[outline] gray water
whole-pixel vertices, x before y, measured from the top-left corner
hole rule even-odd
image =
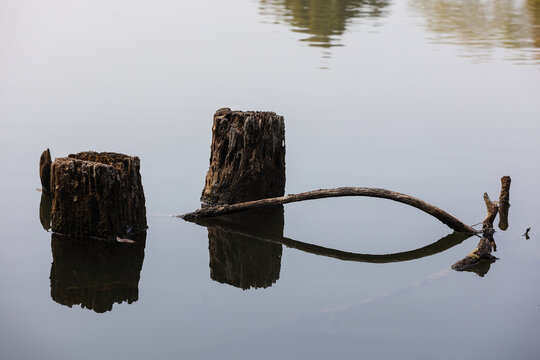
[[[229,1],[59,1],[4,0],[0,4],[0,222],[2,230],[0,260],[0,354],[2,359],[223,358],[453,359],[459,357],[486,359],[537,359],[539,355],[540,307],[540,223],[537,206],[540,195],[540,4],[537,0],[515,1],[404,0],[354,1],[247,0]],[[485,273],[455,272],[449,267],[475,248],[479,238],[451,238],[452,244],[431,254],[415,252],[417,259],[386,263],[348,261],[208,229],[170,216],[198,209],[210,151],[212,114],[221,106],[241,110],[270,110],[286,117],[287,175],[286,194],[338,186],[381,187],[413,195],[441,207],[470,225],[482,221],[486,212],[482,194],[498,197],[501,175],[511,175],[509,229],[495,233],[498,259]],[[48,146],[54,158],[85,150],[120,152],[140,156],[149,227],[144,248],[64,241],[44,230],[40,222],[39,155]],[[289,239],[343,251],[367,254],[400,253],[424,247],[452,233],[444,224],[410,207],[380,199],[340,198],[285,205],[283,235]],[[243,282],[221,277],[208,250],[234,240],[238,248],[269,255],[269,265],[244,274]],[[531,226],[530,241],[521,235]],[[115,273],[127,279],[116,285]]]

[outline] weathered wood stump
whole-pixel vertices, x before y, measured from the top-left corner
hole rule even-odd
[[[210,206],[222,204],[231,204],[265,198],[283,196],[285,186],[285,135],[284,118],[272,112],[252,112],[232,111],[226,107],[215,112],[213,123],[210,164],[201,198],[202,206]]]
[[[51,176],[51,187],[53,199],[52,208],[52,231],[58,233],[79,236],[90,236],[102,238],[115,238],[137,233],[147,229],[145,200],[140,173],[140,162],[139,158],[116,153],[81,152],[62,158],[58,158],[52,163]]]
[[[282,245],[263,241],[229,231],[219,226],[212,226],[210,219],[207,224],[209,244],[210,270],[210,276],[212,280],[234,286],[246,290],[250,288],[266,288],[272,286],[279,278],[281,265]],[[220,217],[220,223],[242,224],[252,232],[261,236],[268,236],[283,237],[284,215],[283,205],[277,207],[252,211]]]
[[[50,193],[51,191],[50,185],[51,177],[51,166],[52,162],[50,152],[48,148],[40,155],[39,173],[42,186],[43,193]]]
[[[146,232],[141,232],[134,237],[136,243],[122,243],[115,241],[105,241],[82,237],[73,238],[68,236],[52,233],[51,245],[53,261],[50,274],[51,296],[54,301],[69,307],[76,305],[101,313],[112,310],[114,303],[126,302],[130,304],[138,300],[138,285],[144,258]]]

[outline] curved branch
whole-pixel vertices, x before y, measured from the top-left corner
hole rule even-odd
[[[195,221],[196,219],[214,217],[238,212],[253,209],[273,206],[300,201],[334,197],[359,196],[383,198],[395,201],[409,205],[419,209],[433,216],[448,226],[455,231],[470,234],[475,234],[476,232],[473,228],[465,224],[458,219],[441,209],[419,199],[408,195],[384,189],[377,188],[355,187],[342,187],[331,189],[322,189],[296,194],[290,194],[285,196],[258,200],[228,205],[221,205],[202,208],[190,213],[176,216],[188,221]]]
[[[210,220],[200,220],[194,221],[199,225],[209,228],[217,228],[223,231],[261,241],[279,244],[305,252],[346,261],[370,263],[388,263],[409,261],[437,254],[447,250],[461,243],[472,235],[455,232],[443,237],[437,241],[421,248],[402,252],[385,254],[366,254],[349,252],[321,246],[292,239],[287,237],[256,233],[241,226],[233,223],[222,221],[218,219],[212,219]]]

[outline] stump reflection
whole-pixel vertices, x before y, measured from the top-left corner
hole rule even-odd
[[[45,231],[49,231],[51,228],[51,222],[52,200],[52,196],[48,193],[42,192],[41,196],[39,212],[40,222]]]
[[[210,275],[212,280],[234,286],[246,290],[252,288],[266,288],[272,286],[279,278],[281,263],[282,249],[281,245],[258,240],[250,237],[226,231],[223,227],[212,226],[212,221],[208,220],[204,222],[208,229],[210,265]],[[253,234],[283,237],[284,217],[283,205],[271,208],[219,217],[219,223],[241,224],[243,228]]]
[[[51,285],[51,296],[54,301],[70,307],[77,305],[101,313],[112,310],[114,303],[126,302],[130,304],[138,300],[138,284],[143,263],[146,233],[139,233],[133,242],[125,242],[98,240],[94,238],[75,238],[54,233],[52,235],[51,245],[53,258],[50,277]]]

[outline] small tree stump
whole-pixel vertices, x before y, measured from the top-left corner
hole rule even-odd
[[[42,193],[50,193],[51,191],[50,185],[51,179],[51,166],[52,162],[50,152],[48,148],[40,155],[39,173],[42,186]]]
[[[52,210],[52,231],[58,233],[79,236],[83,235],[104,238],[110,238],[123,237],[143,231],[147,228],[145,204],[145,200],[140,173],[140,162],[139,158],[116,153],[81,152],[64,158],[56,158],[52,165],[51,188],[53,197]]]
[[[202,207],[223,204],[231,204],[265,198],[283,196],[285,186],[285,135],[284,118],[272,112],[252,112],[232,111],[226,107],[215,112],[213,123],[210,164],[201,198]]]

